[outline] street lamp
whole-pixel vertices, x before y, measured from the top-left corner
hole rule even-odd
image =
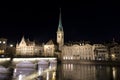
[[[13,47],[13,44],[10,44],[10,47]]]
[[[115,60],[116,57],[115,54],[110,55],[112,56],[112,60]]]

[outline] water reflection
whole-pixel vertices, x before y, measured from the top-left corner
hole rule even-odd
[[[56,79],[58,80],[119,80],[120,73],[119,69],[120,69],[119,67],[106,66],[100,65],[92,65],[78,64],[63,64],[57,68],[61,69],[61,72],[59,69],[59,75],[58,73],[59,78]]]
[[[118,66],[110,66],[96,65],[74,64],[62,64],[57,66],[57,63],[53,61],[50,62],[46,61],[47,62],[43,61],[39,61],[36,65],[36,63],[26,62],[19,62],[21,63],[16,64],[16,65],[13,70],[13,75],[11,80],[119,80],[120,78],[120,67]],[[11,73],[8,66],[8,68],[7,68],[1,65],[0,66],[0,80],[10,80],[10,78],[9,78]],[[19,66],[17,65],[19,64]]]
[[[113,80],[114,79],[115,80],[116,78],[116,70],[114,66],[112,69]]]
[[[54,61],[50,60],[52,61],[46,60],[41,60],[35,63],[28,61],[21,61],[17,63],[12,66],[7,66],[8,68],[3,67],[5,66],[1,66],[4,64],[0,64],[0,80],[56,80],[56,73],[57,65],[57,61],[53,60]],[[11,75],[12,73],[12,77]]]
[[[27,76],[33,73],[34,71],[35,73],[35,67],[34,69],[35,66],[36,65],[29,61],[22,61],[18,63],[17,63],[15,67],[14,68],[13,75],[13,79],[18,80],[22,80]]]
[[[8,68],[3,67],[5,66],[0,65],[0,80],[7,80],[9,77],[9,72]]]
[[[46,80],[49,80],[49,72],[47,72],[47,76]]]
[[[56,72],[57,63],[56,62],[48,61],[39,61],[38,63],[34,65],[33,63],[27,62],[28,63],[24,62],[21,62],[17,64],[16,63],[16,68],[14,69],[14,73],[13,78],[16,80],[34,80],[32,79],[41,80],[51,80],[53,75],[52,74],[55,70]],[[20,65],[18,67],[18,64],[22,64]],[[55,77],[54,78],[55,80]]]
[[[18,77],[18,80],[23,80],[23,75],[21,73]]]
[[[9,80],[9,78],[8,74],[6,74],[0,73],[0,80]]]
[[[61,80],[75,80],[73,79],[80,80],[91,80],[95,79],[95,66],[89,65],[85,65],[73,64],[75,65],[71,64],[63,64],[63,70],[62,71],[63,75],[63,79]],[[91,74],[92,74],[92,75],[91,76]]]

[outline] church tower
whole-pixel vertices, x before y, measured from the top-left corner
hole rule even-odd
[[[61,14],[61,8],[60,10],[59,21],[57,33],[57,42],[59,46],[59,50],[61,50],[61,48],[64,44],[64,33],[62,25]]]

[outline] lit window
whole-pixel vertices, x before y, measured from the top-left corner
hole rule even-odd
[[[1,40],[0,43],[2,43]]]
[[[3,41],[3,45],[4,44],[7,42]]]

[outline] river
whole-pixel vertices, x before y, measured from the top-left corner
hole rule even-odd
[[[19,74],[21,75],[18,75],[18,73],[16,73],[15,68],[13,72],[12,70],[12,73],[5,73],[6,70],[5,70],[3,66],[0,66],[0,80],[23,80],[23,75],[27,73],[27,77],[28,75],[29,77],[28,72],[31,74],[29,75],[34,74],[36,73],[34,72],[38,72],[40,76],[36,78],[32,79],[33,80],[119,80],[120,78],[120,67],[118,66],[111,66],[103,65],[83,64],[71,64],[67,63],[65,64],[60,64],[56,65],[56,69],[50,71],[51,68],[52,70],[52,66],[44,67],[46,66],[40,67],[39,66],[37,71],[35,70],[37,69],[27,68],[19,68],[16,70],[20,70],[17,72],[20,72],[21,69],[21,72],[24,72]],[[44,72],[42,76],[41,73],[43,72]],[[14,79],[15,75],[17,78]],[[12,76],[9,75],[12,74]],[[17,74],[18,76],[16,76]]]

